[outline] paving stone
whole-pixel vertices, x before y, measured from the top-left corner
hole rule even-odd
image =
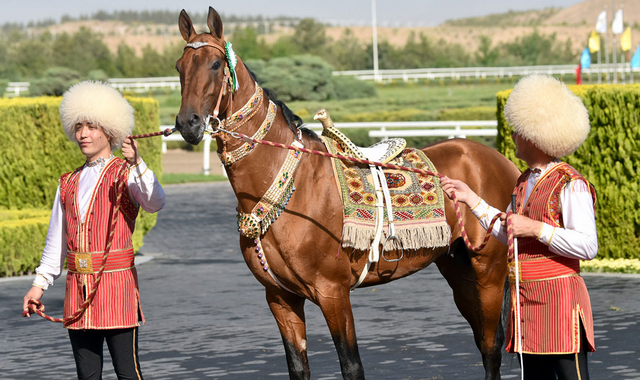
[[[235,221],[235,198],[228,182],[166,186],[167,206],[159,213],[157,225],[146,237],[140,258],[154,258],[138,266],[143,310],[147,321],[139,333],[140,358],[143,375],[148,379],[223,379],[244,380],[289,378],[280,334],[266,303],[263,289],[247,268],[240,253]],[[475,346],[470,328],[455,307],[449,287],[434,266],[406,278],[383,286],[356,290],[351,295],[360,352],[368,379],[478,379],[484,376],[480,355]],[[29,319],[20,317],[22,298],[30,286],[32,277],[0,281],[0,379],[67,379],[75,377],[75,366],[65,328],[35,316]],[[597,351],[588,358],[592,379],[640,379],[640,276],[584,275],[593,305]],[[325,380],[342,379],[337,356],[325,322],[318,307],[308,302],[306,306],[309,357],[312,379]],[[59,280],[47,291],[43,301],[52,316],[61,316],[65,282]],[[514,355],[505,355],[502,368],[502,379],[520,379],[518,361]],[[104,379],[116,379],[106,349]]]

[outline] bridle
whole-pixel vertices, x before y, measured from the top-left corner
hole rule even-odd
[[[230,67],[227,52],[223,47],[214,43],[195,41],[197,42],[187,43],[184,49],[190,48],[197,49],[204,47],[212,47],[220,51],[225,58],[225,67],[223,70],[224,74],[222,82],[222,86],[219,92],[218,98],[213,112],[208,115],[205,120],[205,129],[211,123],[217,122],[216,125],[220,126],[221,122],[218,117],[220,110],[220,105],[223,97],[229,91],[229,98],[226,110],[227,115],[233,114],[233,99],[234,85],[231,73],[229,67]]]

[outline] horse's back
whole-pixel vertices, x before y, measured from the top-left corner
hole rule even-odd
[[[452,139],[429,145],[421,149],[434,164],[439,173],[451,178],[461,180],[467,184],[492,206],[504,209],[508,204],[510,195],[515,186],[516,181],[520,173],[519,169],[510,161],[496,150],[474,141],[465,139]]]

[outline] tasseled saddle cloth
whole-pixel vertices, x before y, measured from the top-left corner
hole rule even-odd
[[[369,166],[332,159],[336,181],[341,193],[344,209],[344,222],[342,242],[343,247],[352,247],[359,250],[368,250],[375,237],[376,213],[384,209],[383,243],[389,232],[389,209],[391,209],[392,223],[395,227],[395,234],[402,247],[398,247],[395,238],[393,245],[386,248],[399,248],[411,250],[447,246],[450,242],[451,232],[446,220],[443,194],[437,177],[407,171],[388,169],[383,170],[388,190],[388,197],[384,197],[384,207],[377,207],[375,172]],[[332,125],[325,125],[326,121],[322,123],[325,128],[322,138],[330,153],[358,157],[380,162],[435,172],[435,167],[422,151],[415,149],[404,149],[406,142],[402,139],[394,139],[381,142],[369,148],[358,148]],[[372,157],[372,151],[377,153]],[[387,152],[395,150],[393,154]],[[390,148],[385,150],[383,146]]]

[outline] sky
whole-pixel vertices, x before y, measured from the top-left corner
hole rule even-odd
[[[512,10],[516,11],[554,7],[566,8],[582,1],[579,0],[537,0],[533,6],[531,0],[325,0],[318,1],[298,0],[231,0],[216,2],[209,0],[155,0],[151,1],[131,0],[114,0],[102,1],[80,0],[0,0],[2,8],[0,12],[0,25],[9,22],[26,24],[30,21],[37,21],[52,18],[57,21],[66,14],[75,18],[83,14],[89,15],[99,10],[111,11],[134,10],[175,10],[177,19],[179,11],[184,8],[188,13],[205,13],[211,5],[221,14],[273,17],[284,15],[294,17],[311,17],[323,22],[354,25],[371,25],[371,16],[372,2],[376,2],[378,26],[435,26],[449,19],[480,16]]]

